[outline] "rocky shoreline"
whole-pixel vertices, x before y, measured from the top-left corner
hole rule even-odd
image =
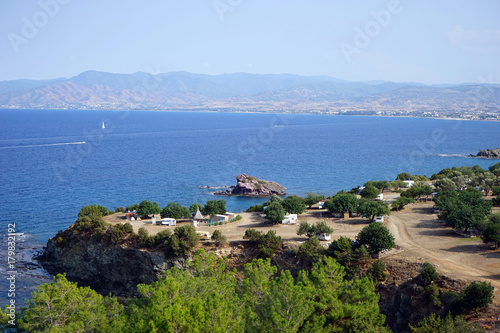
[[[469,157],[481,158],[492,159],[500,159],[500,148],[495,148],[497,149],[492,149],[480,150],[477,155],[471,154],[470,153]]]

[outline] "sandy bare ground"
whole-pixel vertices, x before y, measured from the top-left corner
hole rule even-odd
[[[495,288],[495,303],[500,304],[500,250],[495,250],[487,244],[483,244],[480,238],[465,238],[457,234],[442,221],[438,220],[436,214],[432,214],[433,202],[419,203],[408,206],[405,210],[393,213],[388,221],[387,226],[395,237],[397,244],[404,247],[405,251],[397,256],[405,257],[411,261],[423,262],[427,261],[436,265],[439,272],[452,278],[468,280],[482,280],[490,282]]]
[[[215,229],[221,230],[226,237],[228,241],[241,241],[246,229],[253,228],[264,233],[270,230],[273,230],[286,241],[290,241],[303,242],[307,240],[307,236],[298,236],[297,231],[298,225],[292,225],[272,224],[264,218],[260,217],[260,213],[240,213],[242,220],[222,225],[214,226],[198,225],[197,231],[208,231],[211,235]],[[337,238],[343,236],[354,238],[367,223],[368,219],[354,219],[344,220],[337,218],[332,218],[326,209],[319,210],[314,208],[300,215],[298,219],[299,224],[303,222],[315,223],[321,220],[325,221],[334,231],[331,238]],[[163,230],[175,230],[174,226],[153,225],[150,220],[143,220],[139,221],[130,221],[136,234],[141,226],[148,230],[149,234],[153,235]],[[126,222],[124,214],[116,214],[105,217],[106,222],[114,224]],[[180,226],[193,223],[184,222],[186,223],[176,223]],[[326,245],[330,242],[322,242]],[[157,220],[161,218],[157,215]]]
[[[436,265],[439,272],[452,278],[464,280],[483,280],[491,282],[495,289],[495,303],[500,304],[500,250],[494,250],[489,245],[483,244],[480,238],[465,238],[457,234],[442,221],[437,219],[437,215],[432,213],[433,202],[411,204],[402,211],[393,213],[385,223],[396,239],[396,243],[404,248],[404,252],[393,255],[409,261],[422,263],[426,261]],[[222,225],[209,227],[205,225],[198,226],[197,230],[212,232],[218,228],[226,236],[228,241],[241,241],[245,231],[250,228],[254,228],[265,233],[269,230],[274,230],[285,241],[300,244],[308,239],[304,236],[296,235],[298,225],[274,225],[268,222],[257,213],[239,213],[244,218],[240,221]],[[299,216],[299,223],[304,222],[315,223],[323,219],[333,230],[332,239],[344,236],[354,239],[361,229],[367,225],[368,219],[354,218],[346,220],[334,218],[325,210],[314,208]],[[167,228],[173,232],[175,227],[152,225],[151,220],[131,221],[136,233],[140,227],[146,228],[151,236]],[[104,218],[110,223],[126,223],[124,214],[115,214]],[[177,223],[178,226],[192,223]],[[330,242],[322,242],[326,247]],[[384,199],[389,199],[384,193]]]

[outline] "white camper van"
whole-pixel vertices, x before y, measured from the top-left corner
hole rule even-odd
[[[175,226],[176,224],[176,220],[172,218],[163,218],[162,220],[157,222],[157,224],[165,225],[170,226]],[[158,223],[159,222],[161,223]]]

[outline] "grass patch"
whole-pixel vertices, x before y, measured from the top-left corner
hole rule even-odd
[[[463,237],[465,238],[461,238],[458,242],[458,243],[465,242],[469,242],[482,241],[480,237]]]

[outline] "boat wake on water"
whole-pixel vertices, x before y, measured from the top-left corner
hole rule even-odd
[[[465,158],[469,158],[471,157],[466,155],[460,154],[439,154],[436,156],[445,157],[458,157]]]
[[[10,146],[0,147],[0,149],[7,149],[26,148],[41,147],[52,146],[71,145],[77,145],[84,144],[87,142],[83,141],[78,141],[80,142],[74,142],[54,143],[41,144],[29,145],[24,145]]]

